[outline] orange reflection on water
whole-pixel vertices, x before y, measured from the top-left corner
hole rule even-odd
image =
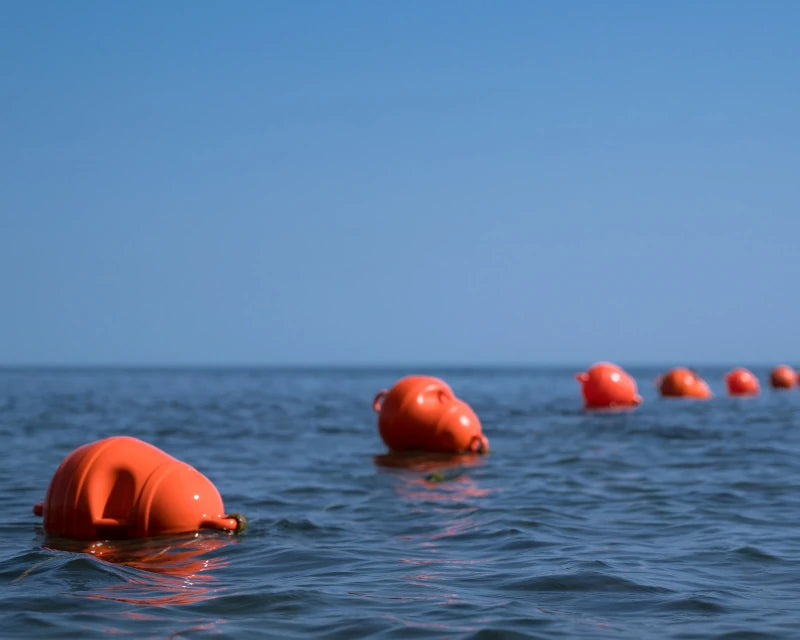
[[[481,498],[490,495],[490,489],[480,487],[466,472],[467,468],[477,467],[485,463],[486,456],[471,454],[445,454],[394,452],[375,456],[376,465],[383,468],[404,469],[416,472],[412,475],[403,476],[403,481],[397,490],[400,495],[411,500],[430,500],[450,502],[457,502],[472,498]]]
[[[390,452],[374,456],[375,464],[381,467],[406,469],[421,472],[432,472],[454,467],[478,467],[485,463],[487,456],[472,453],[450,454],[419,452]]]
[[[235,542],[237,538],[218,534],[198,533],[182,537],[165,537],[137,540],[83,542],[64,540],[48,540],[47,547],[62,550],[89,554],[101,560],[135,570],[124,572],[125,582],[100,587],[84,595],[89,598],[120,601],[140,605],[188,604],[202,601],[209,598],[217,581],[212,573],[228,564],[228,560],[218,556],[208,557],[207,555]],[[131,611],[132,616],[139,615]]]
[[[420,503],[418,512],[434,525],[420,533],[408,533],[397,538],[397,543],[406,547],[408,553],[398,560],[410,569],[401,578],[416,599],[428,601],[441,606],[462,606],[471,602],[473,597],[452,591],[452,577],[471,571],[471,566],[484,563],[480,558],[465,558],[447,541],[450,537],[475,533],[480,527],[480,518],[474,516],[481,508],[475,498],[486,498],[494,490],[480,485],[469,473],[487,462],[487,456],[471,454],[448,455],[424,453],[419,454],[391,453],[374,457],[377,467],[392,470],[398,479],[396,490],[400,497]],[[413,621],[412,626],[419,626],[419,621]]]

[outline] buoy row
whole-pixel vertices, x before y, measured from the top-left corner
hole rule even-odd
[[[225,513],[222,498],[212,482],[198,471],[146,442],[127,436],[114,436],[79,447],[66,457],[52,477],[44,501],[34,506],[34,513],[41,516],[46,534],[80,540],[130,539],[185,533],[207,529],[225,532],[241,532],[246,524],[243,515]],[[441,379],[428,376],[408,376],[399,380],[391,389],[378,391],[373,401],[380,437],[392,452],[414,451],[453,454],[483,454],[489,451],[489,441],[483,433],[479,418],[466,402],[456,397],[452,389]],[[619,366],[607,362],[601,362],[576,375],[587,409],[635,407],[642,402],[634,379]],[[657,378],[656,384],[662,396],[707,399],[712,396],[708,384],[692,369],[676,368]],[[727,373],[725,379],[730,395],[753,395],[759,392],[758,378],[745,368],[738,368]],[[785,364],[772,370],[769,383],[776,388],[789,388],[798,384],[798,374]]]
[[[602,362],[594,365],[585,372],[577,374],[576,379],[580,382],[586,408],[594,408],[632,407],[642,403],[634,379],[621,368],[612,363]],[[707,383],[694,370],[678,367],[670,370],[663,375],[656,378],[656,386],[663,397],[679,397],[699,399],[709,399],[713,395]],[[748,369],[740,367],[728,372],[724,378],[728,393],[734,396],[757,395],[760,391],[759,379]],[[770,375],[770,385],[777,389],[788,389],[800,384],[800,374],[787,365],[779,365],[773,369]]]
[[[382,390],[374,397],[373,408],[378,415],[378,430],[385,444],[393,451],[421,451],[445,453],[486,453],[489,448],[488,440],[483,434],[479,419],[466,402],[457,398],[450,387],[438,378],[422,376],[408,376],[400,380],[389,390]],[[576,375],[587,409],[602,409],[635,407],[642,402],[635,380],[619,366],[608,362],[600,362]],[[713,395],[708,384],[692,369],[677,367],[656,378],[656,385],[662,396],[701,399],[709,399]],[[746,368],[736,368],[726,374],[725,381],[730,395],[753,395],[760,392],[758,378]],[[770,384],[776,388],[790,388],[800,383],[798,373],[786,365],[781,365],[772,370]]]
[[[53,475],[44,500],[33,507],[34,513],[43,517],[44,530],[48,535],[78,540],[111,540],[141,538],[192,532],[206,529],[237,533],[246,526],[243,516],[225,513],[222,498],[211,481],[191,466],[176,459],[150,444],[129,436],[115,436],[81,446],[67,456]],[[480,420],[468,404],[458,398],[444,381],[434,377],[411,376],[401,379],[391,390],[382,390],[373,399],[373,408],[378,414],[378,431],[391,451],[421,451],[441,453],[486,453],[489,448],[488,439],[483,435]]]

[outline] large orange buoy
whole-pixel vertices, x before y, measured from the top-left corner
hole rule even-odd
[[[667,397],[684,397],[700,399],[708,399],[713,396],[708,385],[700,376],[690,369],[678,367],[670,370],[665,374],[657,379],[657,385],[662,396]]]
[[[755,395],[759,393],[760,389],[758,380],[754,374],[745,368],[735,368],[726,374],[725,379],[727,385],[728,391],[730,395]]]
[[[773,388],[780,389],[785,389],[793,387],[797,382],[797,376],[794,370],[787,365],[777,365],[771,372],[770,379],[770,383]]]
[[[66,457],[53,476],[44,501],[34,506],[34,514],[43,515],[44,530],[49,534],[87,540],[134,538],[189,532],[207,528],[226,531],[240,531],[244,526],[244,518],[225,515],[222,499],[214,485],[193,467],[174,458],[152,445],[128,436],[116,436],[81,446]]]
[[[586,408],[609,408],[637,406],[642,400],[637,391],[635,380],[621,368],[613,364],[605,362],[595,364],[586,371],[576,375],[576,379],[581,383],[581,388]]]
[[[396,451],[421,451],[450,453],[469,452],[484,453],[488,451],[488,440],[482,433],[480,421],[468,404],[456,397],[450,387],[443,381],[435,377],[419,376],[408,376],[400,380],[389,390],[382,390],[374,397],[373,408],[378,414],[378,427],[381,438],[390,449]]]

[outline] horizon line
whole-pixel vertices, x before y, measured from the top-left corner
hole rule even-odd
[[[457,369],[480,368],[529,368],[534,367],[557,368],[586,368],[598,362],[612,362],[621,366],[640,367],[675,367],[679,366],[702,367],[722,367],[731,366],[772,367],[782,364],[788,364],[792,360],[780,361],[756,361],[744,362],[713,360],[708,361],[604,360],[587,360],[582,362],[572,361],[555,362],[549,361],[437,362],[433,361],[361,362],[223,362],[200,361],[192,362],[66,362],[62,363],[30,362],[0,362],[0,370],[23,369],[276,369],[385,369],[408,368],[438,368]]]

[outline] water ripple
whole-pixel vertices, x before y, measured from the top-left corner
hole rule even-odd
[[[23,638],[205,638],[220,637],[341,638],[721,638],[795,638],[800,554],[800,393],[765,393],[748,401],[720,396],[703,403],[661,401],[649,385],[659,369],[635,369],[646,402],[634,412],[594,413],[580,409],[572,369],[435,369],[480,415],[493,451],[480,457],[387,454],[377,434],[371,397],[409,371],[398,369],[272,370],[268,369],[0,370],[0,481],[4,518],[0,525],[1,623],[5,636]],[[229,510],[246,514],[250,528],[241,536],[178,537],[90,547],[46,538],[30,507],[43,497],[51,475],[64,456],[81,443],[124,432],[147,440],[198,468],[216,483]],[[721,380],[724,370],[709,370],[704,378]]]

